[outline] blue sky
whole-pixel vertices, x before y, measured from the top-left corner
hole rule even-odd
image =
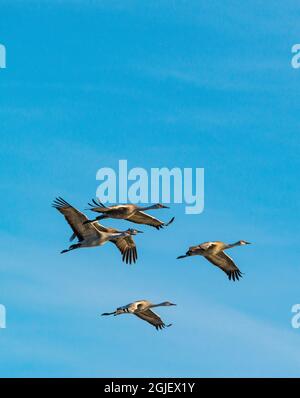
[[[291,68],[291,46],[300,42],[299,3],[290,0],[274,4],[254,0],[248,6],[237,1],[85,1],[75,0],[31,1],[1,0],[0,42],[7,48],[7,69],[0,70],[1,170],[1,226],[0,301],[7,309],[7,328],[0,330],[0,376],[42,377],[185,376],[300,376],[300,330],[291,328],[291,306],[299,301],[299,183],[299,103],[300,71]],[[144,227],[145,235],[137,237],[139,260],[135,266],[126,266],[112,245],[60,255],[59,251],[67,246],[70,231],[63,219],[50,205],[57,194],[82,209],[95,194],[98,184],[94,176],[100,167],[117,167],[119,159],[128,159],[128,167],[205,167],[205,212],[196,216],[184,215],[184,205],[175,205],[156,214],[165,219],[176,216],[175,223],[163,232]],[[231,254],[245,275],[239,283],[230,283],[223,273],[199,257],[177,262],[176,255],[183,254],[188,246],[211,240],[235,241],[239,239],[249,240],[254,245],[234,249]],[[158,309],[160,314],[172,327],[159,333],[144,322],[129,316],[101,318],[100,313],[143,297],[154,302],[172,300],[178,307]],[[105,223],[127,228],[126,221]]]

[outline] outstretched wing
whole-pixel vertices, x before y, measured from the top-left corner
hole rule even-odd
[[[110,208],[110,207],[105,206],[99,199],[92,199],[92,203],[88,203],[89,206],[91,207],[86,210],[89,210],[101,213],[105,212],[111,209]]]
[[[108,213],[112,212],[116,213],[119,212],[121,213],[127,209],[128,207],[127,205],[123,205],[105,206],[100,200],[96,199],[92,199],[92,203],[88,203],[88,205],[91,207],[87,210],[89,210],[100,213]]]
[[[110,241],[115,244],[120,251],[122,255],[122,261],[123,261],[130,264],[135,263],[137,259],[137,251],[135,243],[132,237],[133,236],[127,236],[121,238],[111,239]],[[94,223],[93,225],[101,232],[116,233],[121,232],[118,230],[113,228],[105,227],[102,225],[98,223]]]
[[[115,239],[117,240],[111,240],[117,247],[121,253],[122,255],[122,261],[126,261],[126,264],[131,264],[136,262],[137,258],[137,251],[135,243],[132,237],[130,236],[126,236],[126,237]]]
[[[242,274],[241,272],[230,257],[229,257],[225,252],[221,251],[216,254],[210,254],[203,256],[210,262],[218,267],[225,272],[228,276],[229,280],[233,279],[233,281],[238,280],[241,276],[242,278]]]
[[[162,221],[146,213],[141,211],[137,211],[127,218],[126,220],[137,224],[142,224],[151,226],[157,228],[155,229],[159,229],[163,228],[163,226],[167,225]],[[169,224],[172,222],[174,218],[168,223]]]
[[[198,246],[200,249],[207,250],[215,247],[215,242],[205,242],[198,245]]]
[[[151,310],[149,309],[148,309],[144,311],[135,312],[134,314],[141,319],[142,319],[154,326],[157,330],[160,329],[171,326],[171,324],[167,325],[166,325],[158,315]]]
[[[86,216],[63,199],[59,197],[54,200],[52,206],[55,208],[63,215],[77,237],[79,241],[89,238],[97,238],[101,233],[95,228],[93,224],[89,223],[85,224],[83,223],[89,219]]]

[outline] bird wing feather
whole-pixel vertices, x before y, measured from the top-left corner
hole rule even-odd
[[[226,254],[225,252],[221,251],[216,254],[208,254],[204,256],[207,260],[213,264],[218,267],[227,274],[229,279],[233,279],[233,281],[238,280],[242,275],[241,271],[239,269],[235,264],[231,257]]]
[[[63,214],[66,220],[79,240],[80,241],[89,238],[98,238],[101,234],[94,226],[92,223],[84,224],[88,219],[84,214],[72,206],[67,202],[63,199],[59,197],[55,199],[53,203],[53,207],[57,209],[61,214]]]
[[[137,211],[127,218],[127,221],[130,221],[134,223],[147,225],[152,226],[158,229],[162,228],[164,224],[164,222],[146,213],[141,211]]]
[[[121,253],[122,255],[122,261],[126,262],[126,264],[131,264],[136,262],[137,258],[137,251],[135,243],[132,237],[130,236],[125,236],[127,237],[118,238],[110,241],[114,243]]]
[[[170,326],[171,325],[166,325],[162,320],[156,313],[149,309],[148,309],[144,311],[135,312],[134,314],[141,319],[142,319],[154,326],[157,330],[166,327]]]
[[[90,203],[89,204],[91,207],[90,206],[89,210],[100,213],[122,214],[124,213],[125,214],[130,210],[131,206],[132,205],[124,205],[124,204],[112,206],[107,207],[102,204],[101,206],[95,206]]]
[[[131,236],[127,236],[127,237],[112,239],[110,241],[115,244],[117,248],[118,248],[122,255],[122,261],[126,262],[126,264],[131,264],[136,262],[137,258],[137,251],[135,243],[132,237]],[[120,231],[114,228],[105,227],[102,225],[98,223],[94,223],[94,227],[98,229],[101,232],[112,233],[116,233],[120,232]]]
[[[94,206],[89,209],[89,210],[100,213],[104,213],[109,211],[112,209],[109,207],[98,206]]]
[[[213,242],[203,242],[205,243],[201,243],[198,247],[204,250],[206,250],[215,246],[215,243]]]
[[[201,244],[189,247],[189,252],[195,252],[199,251],[201,252],[213,247],[213,243],[211,242],[203,242],[205,243],[201,243]]]

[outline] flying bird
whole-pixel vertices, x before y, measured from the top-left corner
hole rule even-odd
[[[54,200],[53,207],[57,209],[63,215],[73,231],[73,235],[71,236],[70,241],[74,240],[77,236],[78,242],[73,244],[67,249],[62,251],[61,253],[65,253],[74,249],[100,246],[109,241],[115,244],[121,253],[122,255],[122,260],[129,264],[137,262],[137,251],[135,243],[132,236],[142,232],[135,229],[129,229],[125,231],[120,231],[116,229],[105,227],[96,222],[92,223],[84,223],[89,220],[85,215],[65,201],[65,200],[59,197]]]
[[[170,327],[172,324],[166,325],[162,320],[155,312],[150,309],[152,308],[162,306],[175,306],[176,304],[167,301],[157,304],[153,304],[147,300],[140,300],[118,308],[114,311],[110,313],[104,313],[100,315],[104,316],[109,315],[114,315],[114,316],[122,314],[133,314],[152,325],[158,330],[166,327]]]
[[[124,219],[131,222],[138,224],[142,224],[147,225],[154,227],[158,230],[169,225],[174,221],[174,216],[170,221],[166,223],[144,212],[144,211],[149,210],[166,208],[170,208],[166,206],[161,204],[160,203],[145,207],[138,206],[134,204],[124,204],[112,206],[105,206],[101,201],[92,200],[93,204],[89,203],[90,208],[88,210],[102,214],[93,220],[86,221],[86,223],[90,223],[99,220],[107,218]]]
[[[227,274],[229,280],[239,280],[240,277],[242,277],[242,273],[232,260],[224,251],[225,250],[232,248],[236,246],[247,245],[251,243],[241,240],[231,244],[227,244],[219,241],[211,242],[206,242],[199,245],[190,247],[186,254],[181,256],[177,257],[177,259],[181,259],[186,257],[198,255],[205,257],[209,262],[218,267]]]

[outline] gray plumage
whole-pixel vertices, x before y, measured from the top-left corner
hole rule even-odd
[[[220,268],[224,272],[226,273],[229,279],[235,281],[242,277],[242,273],[241,272],[232,259],[224,251],[233,247],[238,246],[250,244],[251,243],[241,240],[231,244],[227,244],[223,242],[219,241],[209,242],[205,242],[196,246],[190,247],[186,254],[176,258],[180,259],[191,256],[199,255],[205,258],[214,265]]]
[[[84,223],[89,220],[85,215],[67,202],[61,198],[57,198],[53,203],[53,207],[57,209],[63,215],[73,231],[73,235],[71,236],[70,241],[74,240],[77,236],[78,242],[72,245],[67,249],[62,251],[61,253],[65,253],[72,250],[80,248],[101,246],[109,241],[115,244],[121,253],[122,255],[122,260],[129,264],[137,262],[137,251],[135,243],[132,236],[142,232],[134,229],[129,229],[125,231],[121,231],[113,228],[105,227],[96,222],[92,223]]]
[[[115,315],[113,316],[124,314],[132,314],[154,326],[158,330],[166,327],[170,327],[172,324],[166,325],[162,320],[155,312],[150,309],[152,308],[162,306],[175,306],[176,304],[167,301],[157,304],[153,304],[147,300],[139,300],[134,302],[118,308],[114,311],[109,313],[104,313],[101,315]]]

